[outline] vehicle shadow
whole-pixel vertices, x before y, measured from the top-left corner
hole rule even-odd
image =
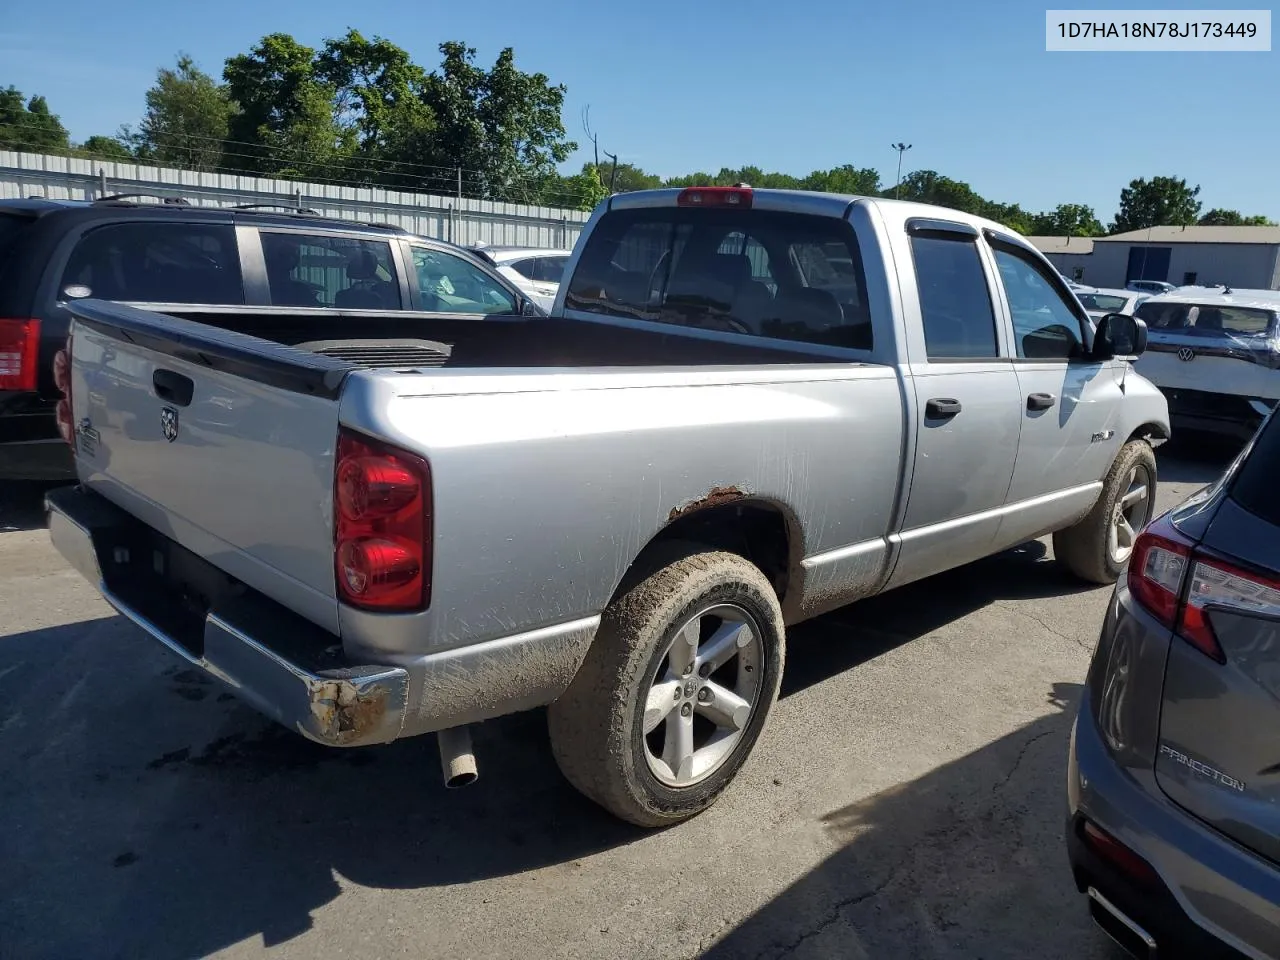
[[[1072,883],[1064,846],[1067,741],[1081,691],[1079,684],[1055,684],[1048,697],[1051,713],[917,779],[829,813],[821,820],[837,851],[726,934],[702,955],[711,960],[764,960],[768,958],[996,957],[1074,960],[1116,960],[1125,955],[1087,921],[1085,902]]]
[[[308,931],[312,912],[341,896],[339,878],[368,888],[413,889],[462,884],[563,864],[652,836],[618,822],[568,787],[553,763],[541,710],[480,725],[474,731],[481,778],[475,786],[453,793],[442,788],[434,737],[423,737],[374,748],[341,752],[317,746],[258,717],[198,671],[182,668],[120,617],[18,633],[0,641],[0,750],[0,817],[23,828],[8,834],[6,862],[23,864],[21,871],[0,872],[0,938],[24,957],[102,956],[102,944],[112,944],[111,955],[165,958],[206,955],[254,936],[273,946]],[[1033,544],[828,615],[793,630],[783,696],[790,696],[997,600],[1049,596],[1082,589],[1048,559],[1043,543]],[[908,804],[883,807],[909,824],[919,820]],[[1010,748],[994,745],[992,756],[1004,757]],[[1046,810],[1060,809],[1056,794]]]
[[[11,481],[0,480],[0,532],[43,529],[47,523],[44,511],[44,495],[61,484],[43,481]]]

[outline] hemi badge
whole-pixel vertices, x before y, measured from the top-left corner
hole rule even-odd
[[[1115,434],[1115,430],[1106,430],[1101,432],[1093,433],[1091,437],[1091,442],[1093,443],[1104,442],[1112,438]]]

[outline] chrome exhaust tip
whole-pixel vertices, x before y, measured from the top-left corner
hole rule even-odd
[[[1158,956],[1156,940],[1150,934],[1091,885],[1087,891],[1090,903],[1090,913],[1096,923],[1111,939],[1132,956],[1146,960],[1155,960]]]
[[[479,778],[469,728],[465,725],[438,731],[437,736],[445,787],[452,790],[470,785]]]

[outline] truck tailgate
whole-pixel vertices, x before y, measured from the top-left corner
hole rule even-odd
[[[118,305],[86,300],[73,304],[71,392],[77,468],[82,483],[226,572],[332,632],[338,629],[333,563],[332,482],[338,423],[337,394],[349,366],[339,361],[189,321]]]

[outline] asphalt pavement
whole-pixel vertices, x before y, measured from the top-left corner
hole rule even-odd
[[[783,692],[752,760],[715,808],[687,823],[655,834],[625,827],[576,794],[557,774],[540,712],[485,723],[474,733],[481,779],[462,791],[444,790],[433,737],[355,751],[329,751],[271,725],[123,621],[52,550],[42,523],[39,487],[0,484],[0,954],[7,958],[540,958],[1057,958],[1108,960],[1118,955],[1092,924],[1069,876],[1063,843],[1066,741],[1109,591],[1083,588],[1060,571],[1043,541],[842,610],[791,631]],[[1161,451],[1159,507],[1169,507],[1218,475],[1226,455]]]

